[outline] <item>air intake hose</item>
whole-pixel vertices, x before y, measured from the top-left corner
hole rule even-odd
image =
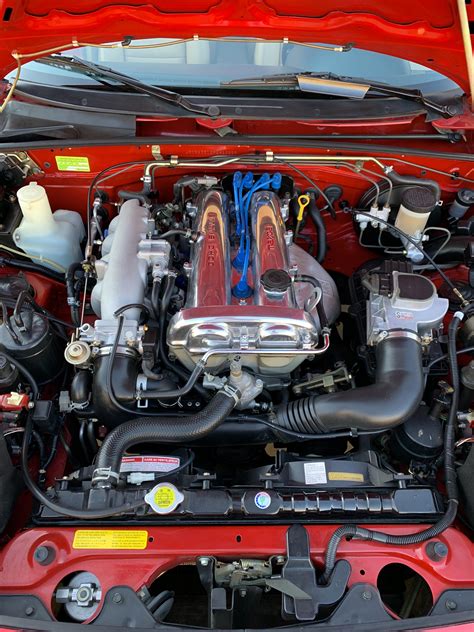
[[[273,424],[283,429],[308,434],[322,434],[345,428],[351,428],[363,430],[388,429],[399,425],[414,413],[420,404],[424,389],[421,346],[416,339],[404,336],[405,332],[390,332],[388,337],[380,342],[376,348],[376,378],[374,384],[340,392],[319,396],[313,396],[293,401],[277,409]]]
[[[118,483],[121,462],[123,454],[133,445],[148,443],[184,443],[201,439],[218,427],[230,414],[240,399],[240,393],[229,388],[218,392],[204,409],[193,415],[177,419],[172,417],[168,418],[144,417],[133,419],[120,425],[107,435],[98,453],[97,460],[97,465],[93,475],[93,483],[107,485]]]

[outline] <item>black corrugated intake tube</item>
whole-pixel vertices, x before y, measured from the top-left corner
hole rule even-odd
[[[314,396],[298,399],[276,409],[273,424],[283,429],[308,434],[322,434],[340,429],[377,430],[389,429],[402,423],[416,411],[422,399],[424,388],[421,347],[418,341],[412,338],[403,336],[403,332],[390,332],[387,338],[378,343],[376,350],[376,376],[375,383],[370,385],[320,396]]]
[[[198,440],[206,436],[223,423],[238,403],[240,396],[240,392],[225,389],[218,392],[205,408],[195,414],[178,419],[174,417],[156,419],[152,417],[140,417],[121,424],[107,435],[98,453],[96,467],[93,477],[93,483],[101,482],[107,485],[117,482],[122,457],[126,450],[135,444],[158,443],[178,443]]]
[[[454,457],[455,427],[459,398],[459,370],[457,362],[456,341],[457,332],[464,315],[462,312],[457,312],[450,323],[448,335],[448,355],[451,373],[453,390],[448,419],[445,426],[444,447],[444,462],[447,503],[446,511],[439,521],[430,527],[416,533],[398,536],[353,525],[344,525],[338,528],[330,538],[326,552],[325,569],[323,576],[324,581],[328,582],[335,565],[338,546],[343,538],[349,537],[397,546],[406,546],[419,544],[433,538],[437,537],[453,523],[456,517],[459,503]]]

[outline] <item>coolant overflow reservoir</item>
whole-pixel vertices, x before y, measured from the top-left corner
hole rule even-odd
[[[17,195],[23,218],[19,226],[14,232],[13,237],[16,245],[28,255],[51,260],[66,270],[72,263],[81,262],[83,257],[80,245],[85,235],[84,227],[81,216],[77,212],[66,210],[58,210],[52,214],[46,190],[35,182],[18,189]],[[57,268],[46,261],[42,264],[49,268],[57,270]]]

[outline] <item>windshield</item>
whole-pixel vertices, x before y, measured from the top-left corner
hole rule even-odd
[[[400,58],[355,48],[345,52],[338,52],[313,48],[301,44],[247,40],[231,41],[224,39],[211,41],[201,40],[175,43],[157,48],[132,49],[142,44],[165,44],[173,39],[135,40],[131,47],[108,48],[84,47],[64,52],[88,61],[100,64],[150,84],[173,87],[198,88],[220,87],[220,83],[242,78],[293,72],[327,72],[387,83],[402,87],[416,87],[427,93],[455,90],[461,90],[451,80],[428,68]],[[63,69],[47,67],[34,61],[24,65],[22,79],[53,85],[71,84],[78,85],[95,83],[93,79]]]

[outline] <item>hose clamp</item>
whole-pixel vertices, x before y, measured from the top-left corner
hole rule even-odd
[[[392,330],[381,332],[378,339],[377,344],[383,341],[391,339],[399,339],[401,338],[414,340],[420,344],[421,344],[421,338],[416,332],[408,330],[403,330]]]
[[[115,356],[125,356],[135,358],[138,356],[138,352],[136,349],[122,345],[118,346]],[[113,347],[112,345],[108,345],[97,348],[95,352],[95,356],[99,357],[112,355],[111,354]]]
[[[93,473],[92,479],[92,483],[95,484],[101,481],[110,482],[112,478],[117,485],[120,477],[119,473],[112,471],[111,467],[104,467],[102,468],[96,468]]]
[[[221,392],[235,401],[235,405],[238,405],[240,401],[241,397],[241,393],[238,388],[236,388],[229,384],[227,384],[218,392]]]

